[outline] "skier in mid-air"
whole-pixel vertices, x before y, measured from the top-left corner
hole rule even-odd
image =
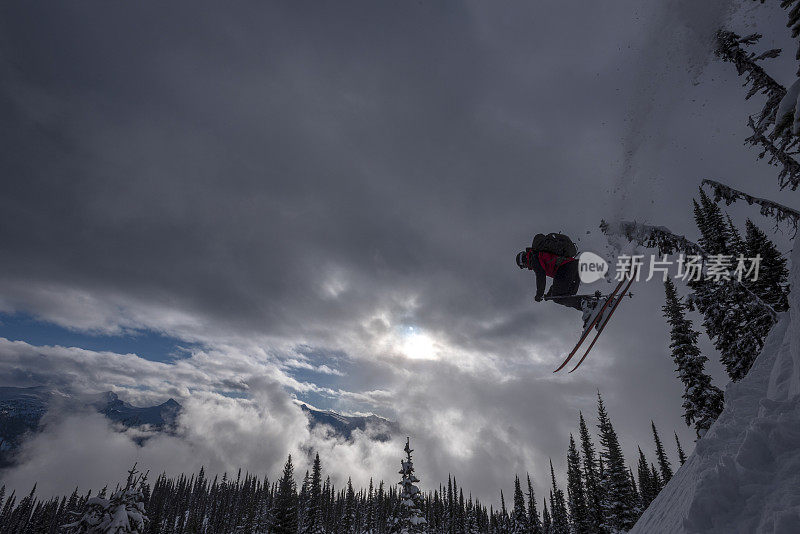
[[[533,270],[536,275],[536,292],[534,300],[538,302],[544,298],[551,299],[560,304],[580,310],[584,309],[581,305],[583,298],[564,298],[576,295],[580,286],[579,263],[576,258],[577,248],[568,236],[556,233],[538,234],[533,238],[532,245],[517,254],[516,261],[519,268]],[[553,279],[550,290],[545,294],[546,280],[547,276]]]
[[[516,255],[516,263],[521,270],[526,268],[535,272],[537,289],[534,299],[538,302],[542,300],[552,300],[558,303],[583,312],[583,332],[574,348],[554,372],[557,372],[566,366],[579,349],[593,328],[598,331],[596,335],[577,364],[570,372],[574,371],[581,365],[635,279],[635,268],[625,277],[621,279],[614,290],[608,295],[603,295],[598,291],[591,295],[577,295],[580,284],[580,265],[577,259],[577,248],[568,236],[558,233],[538,234],[533,238],[532,245]],[[544,293],[547,277],[554,278],[549,292]]]

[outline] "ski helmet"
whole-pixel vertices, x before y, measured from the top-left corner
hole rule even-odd
[[[527,251],[522,251],[517,254],[516,259],[516,263],[520,269],[529,268],[528,259],[528,255]]]

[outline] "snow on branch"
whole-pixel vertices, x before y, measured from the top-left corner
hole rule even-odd
[[[780,167],[779,182],[781,189],[788,187],[795,191],[800,185],[800,163],[795,159],[800,141],[800,125],[797,102],[800,91],[800,84],[796,83],[789,90],[772,78],[759,63],[765,59],[777,57],[781,49],[771,49],[759,54],[747,51],[745,47],[753,45],[761,39],[762,35],[756,33],[742,37],[731,31],[719,30],[716,35],[715,55],[723,61],[733,63],[739,76],[744,76],[744,86],[750,86],[745,98],[749,99],[756,94],[766,95],[766,101],[760,111],[748,118],[748,125],[754,133],[744,141],[749,145],[760,148],[759,159],[768,156],[768,163]]]
[[[710,255],[699,245],[689,240],[683,236],[672,233],[669,229],[663,226],[653,226],[633,221],[621,221],[612,225],[603,220],[600,225],[600,229],[605,235],[624,237],[630,242],[649,248],[657,248],[660,254],[673,254],[677,252],[701,256],[705,258]]]
[[[715,203],[724,200],[727,206],[738,200],[745,200],[749,205],[756,204],[761,205],[760,213],[766,216],[773,217],[776,221],[776,225],[781,222],[786,221],[792,226],[796,234],[800,225],[800,213],[796,210],[766,199],[755,197],[714,180],[704,179],[701,185],[708,185],[713,193]]]
[[[674,234],[667,228],[663,226],[654,226],[632,221],[622,221],[612,224],[601,219],[600,228],[604,235],[622,237],[635,244],[648,248],[656,248],[661,255],[679,253],[701,256],[705,260],[712,256],[698,244],[681,235]],[[777,313],[772,306],[765,302],[748,288],[742,282],[732,279],[726,282],[740,286],[748,295],[771,315],[773,320],[777,322]]]

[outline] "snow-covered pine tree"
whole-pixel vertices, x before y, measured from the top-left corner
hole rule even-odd
[[[459,497],[457,509],[458,509],[457,519],[455,528],[456,532],[465,532],[465,527],[466,519],[465,504],[463,488],[459,488]]]
[[[376,502],[372,478],[370,478],[367,496],[365,522],[364,534],[374,534],[376,531]]]
[[[632,469],[629,466],[628,471],[628,476],[630,484],[631,490],[631,507],[634,511],[634,523],[637,521],[644,509],[641,506],[641,498]]]
[[[721,30],[717,34],[717,42],[715,54],[724,61],[733,63],[739,75],[745,75],[745,85],[750,87],[745,97],[746,100],[759,93],[766,95],[767,99],[759,113],[748,117],[748,124],[754,134],[746,139],[747,144],[760,147],[759,160],[769,153],[768,163],[781,166],[779,182],[781,188],[788,186],[794,191],[800,184],[800,165],[792,156],[797,144],[797,138],[792,135],[792,116],[777,117],[781,102],[787,94],[786,89],[768,74],[758,62],[765,59],[778,57],[780,49],[772,49],[758,55],[745,51],[744,46],[751,46],[760,40],[762,36],[756,33],[742,37],[733,32]],[[768,133],[773,124],[775,127],[772,132]]]
[[[655,446],[656,446],[656,455],[659,466],[663,486],[672,478],[673,472],[659,436],[657,429],[653,421],[651,419],[651,426],[653,434]]]
[[[465,534],[475,534],[477,531],[477,520],[472,499],[471,494],[470,494],[466,502],[465,515],[465,526],[464,530]],[[431,529],[429,531],[433,530],[434,533],[436,530]]]
[[[552,522],[550,514],[547,507],[547,500],[543,498],[543,510],[542,514],[543,530],[543,534],[553,534],[552,527]],[[551,493],[551,502],[552,500],[552,491]]]
[[[401,481],[398,483],[401,487],[400,499],[401,509],[399,512],[399,518],[395,532],[402,534],[424,532],[426,521],[422,512],[422,496],[420,491],[416,484],[420,480],[415,476],[412,458],[413,451],[410,447],[410,438],[407,438],[407,442],[404,449],[406,453],[406,459],[401,461],[401,469],[398,474],[401,474]]]
[[[659,493],[663,487],[664,483],[654,464],[651,461],[650,466],[650,478],[653,490],[655,495]]]
[[[146,474],[137,473],[135,464],[129,471],[125,486],[111,494],[111,498],[105,498],[105,490],[101,491],[98,495],[87,500],[85,511],[77,521],[65,525],[61,528],[71,534],[143,534],[148,524],[144,501]]]
[[[308,484],[306,503],[304,514],[304,519],[300,533],[303,534],[322,534],[323,530],[322,501],[322,480],[321,463],[318,452],[314,460],[311,475]]]
[[[581,412],[579,412],[579,431],[581,443],[582,461],[583,459],[582,472],[586,490],[586,499],[590,524],[593,533],[603,533],[605,521],[604,517],[602,488],[600,482],[600,469],[596,452],[587,426]]]
[[[303,480],[300,491],[298,495],[297,505],[298,513],[298,533],[303,533],[306,529],[306,523],[309,512],[309,502],[310,474],[306,470]]]
[[[732,234],[732,229],[718,205],[709,197],[702,188],[699,189],[700,197],[700,209],[702,216],[697,222],[701,235],[699,243],[708,254],[734,254],[733,242],[735,244],[735,239]],[[696,208],[697,203],[693,204]]]
[[[692,301],[703,314],[706,331],[721,354],[721,359],[729,369],[748,359],[758,341],[741,328],[742,323],[748,320],[751,312],[747,290],[742,285],[723,280],[710,280],[706,276],[700,280],[689,281],[689,285],[694,291]],[[734,234],[735,230],[726,219],[721,210],[700,187],[700,203],[694,202],[695,219],[701,234],[699,242],[706,254],[717,255],[734,256],[737,239]]]
[[[757,293],[748,288],[749,284],[745,280],[741,283],[725,279],[717,281],[704,280],[690,284],[695,291],[694,300],[705,318],[704,325],[709,336],[720,353],[720,358],[732,381],[738,381],[746,375],[764,345],[764,341],[774,322],[772,309],[763,309],[751,296],[761,297]],[[736,257],[742,246],[738,232],[724,217],[720,208],[700,189],[701,207],[703,214],[701,231],[702,235],[701,242],[706,250],[714,254],[723,254]]]
[[[654,485],[651,476],[649,465],[640,447],[638,447],[639,457],[637,470],[639,482],[639,487],[641,506],[642,510],[646,509],[655,497],[657,493],[654,489]]]
[[[586,501],[586,495],[581,472],[581,459],[572,434],[570,434],[570,440],[567,457],[567,491],[569,514],[573,534],[592,534],[592,527],[588,507]]]
[[[743,238],[731,219],[729,214],[726,213],[726,219],[729,229],[729,234],[731,237],[730,249],[735,258],[740,255],[747,256],[747,250]]]
[[[749,258],[760,257],[759,275],[757,280],[748,284],[751,290],[758,294],[761,299],[772,306],[777,312],[788,311],[788,295],[789,291],[788,276],[788,271],[785,258],[766,234],[748,218],[746,222],[745,256]]]
[[[501,507],[498,513],[496,524],[496,529],[499,534],[509,534],[509,518],[507,510],[505,503],[503,491],[501,489],[500,493],[500,497]]]
[[[683,466],[685,463],[687,458],[683,450],[676,431],[675,433],[674,431],[674,435],[677,447],[677,452],[679,460],[680,465]]]
[[[705,373],[706,358],[697,346],[699,333],[693,329],[691,321],[685,317],[686,306],[678,296],[674,283],[668,278],[665,282],[665,304],[663,308],[664,315],[671,328],[670,335],[670,348],[680,378],[684,385],[683,404],[685,420],[688,426],[694,424],[698,436],[709,428],[723,408],[723,392],[711,383],[711,377]]]
[[[552,521],[551,534],[569,534],[569,520],[564,493],[558,486],[555,477],[552,460],[550,460],[552,490],[550,494],[550,498]]]
[[[515,475],[514,504],[511,519],[511,528],[510,530],[512,534],[528,534],[529,527],[528,522],[527,512],[525,504],[525,499],[521,487],[519,477]]]
[[[343,534],[354,534],[356,524],[355,520],[356,512],[356,499],[354,489],[352,485],[352,481],[350,477],[348,477],[344,503],[344,511],[341,518],[339,531]]]
[[[298,523],[297,498],[296,485],[294,478],[294,470],[292,462],[291,455],[289,455],[284,467],[282,476],[278,483],[275,498],[273,504],[271,532],[277,534],[296,534]]]
[[[535,495],[529,474],[527,474],[527,481],[528,491],[527,495],[528,501],[528,518],[529,534],[543,534],[541,520],[538,513],[535,499]]]
[[[608,414],[604,406],[600,393],[598,391],[598,413],[601,451],[600,456],[604,466],[604,470],[601,482],[603,488],[604,508],[607,530],[612,533],[628,531],[635,522],[634,497],[630,483],[628,471],[619,441]]]

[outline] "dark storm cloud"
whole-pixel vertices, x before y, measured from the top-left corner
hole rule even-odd
[[[543,128],[535,86],[524,98],[522,114],[510,107],[501,69],[474,34],[470,12],[459,6],[388,10],[365,5],[349,9],[319,7],[309,11],[275,5],[236,15],[172,5],[154,22],[149,9],[98,7],[90,15],[73,5],[9,15],[5,58],[14,83],[7,87],[5,144],[10,153],[4,198],[6,275],[137,294],[147,300],[176,299],[177,304],[244,327],[281,331],[304,320],[334,319],[360,310],[384,290],[414,290],[437,302],[430,320],[449,321],[454,313],[489,316],[514,297],[513,289],[494,275],[530,237],[522,221],[549,216],[543,210],[551,201],[568,200],[558,180],[574,174],[545,138],[535,142],[506,127],[496,114]],[[336,302],[321,302],[315,290],[326,270],[339,268],[358,286]],[[28,95],[37,94],[45,103],[42,107]]]
[[[709,64],[698,79],[703,47],[674,47],[690,34],[694,44],[726,10],[727,2],[710,2],[715,12],[679,0],[668,2],[565,3],[561,2],[465,3],[290,3],[10,4],[2,8],[0,99],[0,256],[0,311],[25,311],[82,331],[149,328],[218,348],[184,362],[185,382],[158,386],[158,371],[147,375],[148,388],[188,392],[190,382],[241,391],[258,372],[282,373],[282,386],[297,393],[323,364],[346,375],[325,374],[314,391],[349,409],[373,409],[411,423],[429,444],[431,475],[442,476],[457,457],[467,458],[475,491],[494,497],[499,480],[511,480],[514,470],[541,469],[545,455],[560,458],[579,409],[593,413],[596,389],[602,389],[627,448],[647,441],[650,417],[680,427],[679,389],[667,356],[659,286],[648,287],[620,310],[619,330],[610,329],[580,376],[550,378],[550,369],[578,332],[575,312],[532,303],[533,280],[511,262],[537,231],[562,230],[579,239],[580,249],[602,251],[605,243],[595,230],[600,218],[620,213],[691,233],[689,202],[701,177],[719,177],[760,196],[774,194],[774,175],[743,147],[748,107],[731,65]],[[382,343],[415,325],[454,355],[441,361],[407,361]],[[437,429],[470,426],[469,413],[480,423],[472,457],[439,450],[445,442]],[[760,31],[785,37],[782,11],[760,20]],[[46,379],[40,370],[15,367],[2,376],[4,381]],[[631,145],[637,149],[629,174],[622,175]],[[794,68],[783,59],[776,70],[788,79]],[[96,381],[107,386],[115,375],[110,370]],[[626,201],[620,204],[619,183],[625,183]],[[69,368],[83,369],[71,354]]]

